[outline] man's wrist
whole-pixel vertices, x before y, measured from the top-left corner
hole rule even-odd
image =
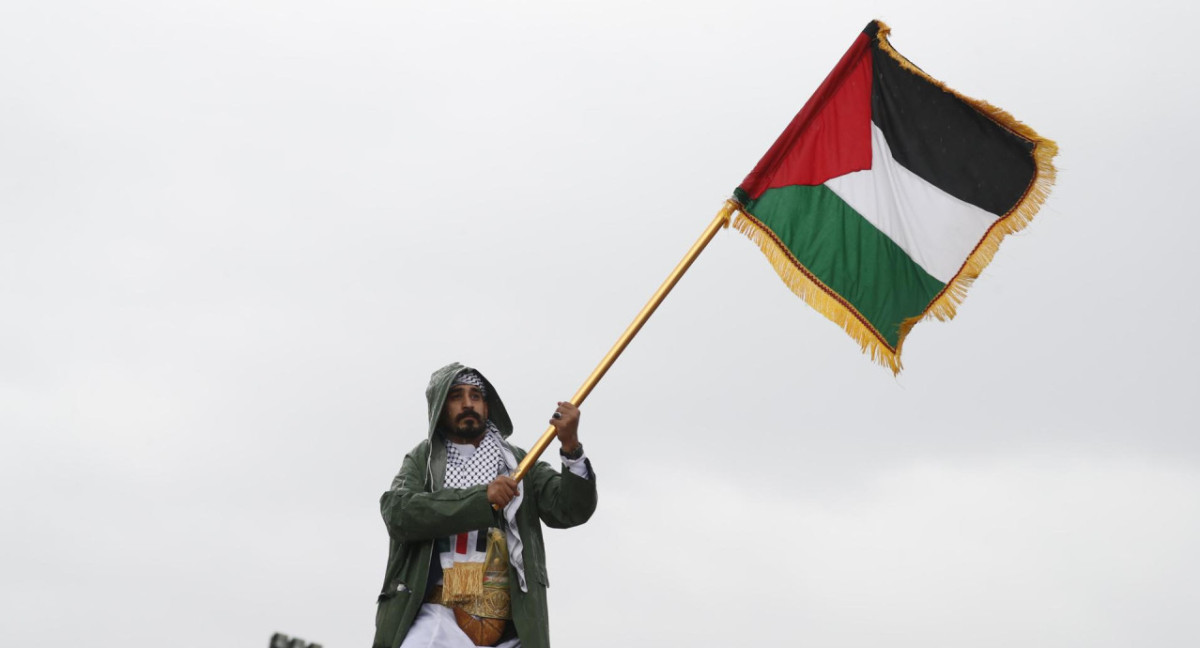
[[[581,443],[576,442],[573,448],[568,449],[568,447],[564,444],[560,449],[560,454],[563,458],[571,460],[577,460],[583,456],[583,447]]]

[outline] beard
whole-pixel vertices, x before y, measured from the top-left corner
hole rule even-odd
[[[443,425],[443,434],[468,441],[473,441],[481,437],[486,431],[487,427],[483,420],[482,416],[477,413],[471,412],[462,412],[457,418],[452,426]]]

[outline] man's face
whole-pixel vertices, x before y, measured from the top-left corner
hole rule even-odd
[[[442,427],[453,435],[466,440],[473,440],[481,436],[485,430],[488,417],[488,408],[482,393],[477,387],[470,385],[457,385],[450,389],[445,402],[441,418]]]

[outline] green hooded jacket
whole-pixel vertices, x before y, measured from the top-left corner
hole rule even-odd
[[[417,444],[405,457],[390,489],[381,496],[381,512],[391,540],[383,588],[379,595],[373,648],[397,648],[403,641],[423,602],[436,539],[491,526],[499,527],[503,516],[491,508],[484,484],[463,489],[443,488],[446,465],[446,450],[436,426],[453,379],[463,371],[478,371],[454,362],[433,373],[427,391],[429,423],[426,439]],[[553,528],[567,528],[587,522],[596,507],[595,473],[588,464],[590,478],[584,479],[568,471],[557,472],[545,462],[537,462],[523,481],[524,499],[515,519],[524,546],[523,555],[528,592],[521,592],[516,574],[510,573],[513,621],[523,648],[548,648],[549,630],[546,596],[547,579],[541,522]],[[489,416],[506,440],[512,431],[512,422],[494,386],[485,378]],[[503,441],[519,462],[527,453]]]

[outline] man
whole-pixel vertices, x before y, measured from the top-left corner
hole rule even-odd
[[[550,645],[546,597],[547,580],[541,522],[558,529],[586,523],[596,507],[595,476],[578,440],[579,410],[568,402],[559,402],[549,422],[556,428],[563,468],[559,473],[543,461],[534,465],[520,484],[510,477],[526,453],[505,440],[512,432],[512,423],[494,386],[477,370],[453,363],[434,372],[426,392],[429,416],[428,437],[407,454],[391,488],[381,497],[381,511],[390,536],[390,550],[383,589],[378,601],[374,648],[469,648],[475,645],[494,645],[506,648],[544,648]]]

